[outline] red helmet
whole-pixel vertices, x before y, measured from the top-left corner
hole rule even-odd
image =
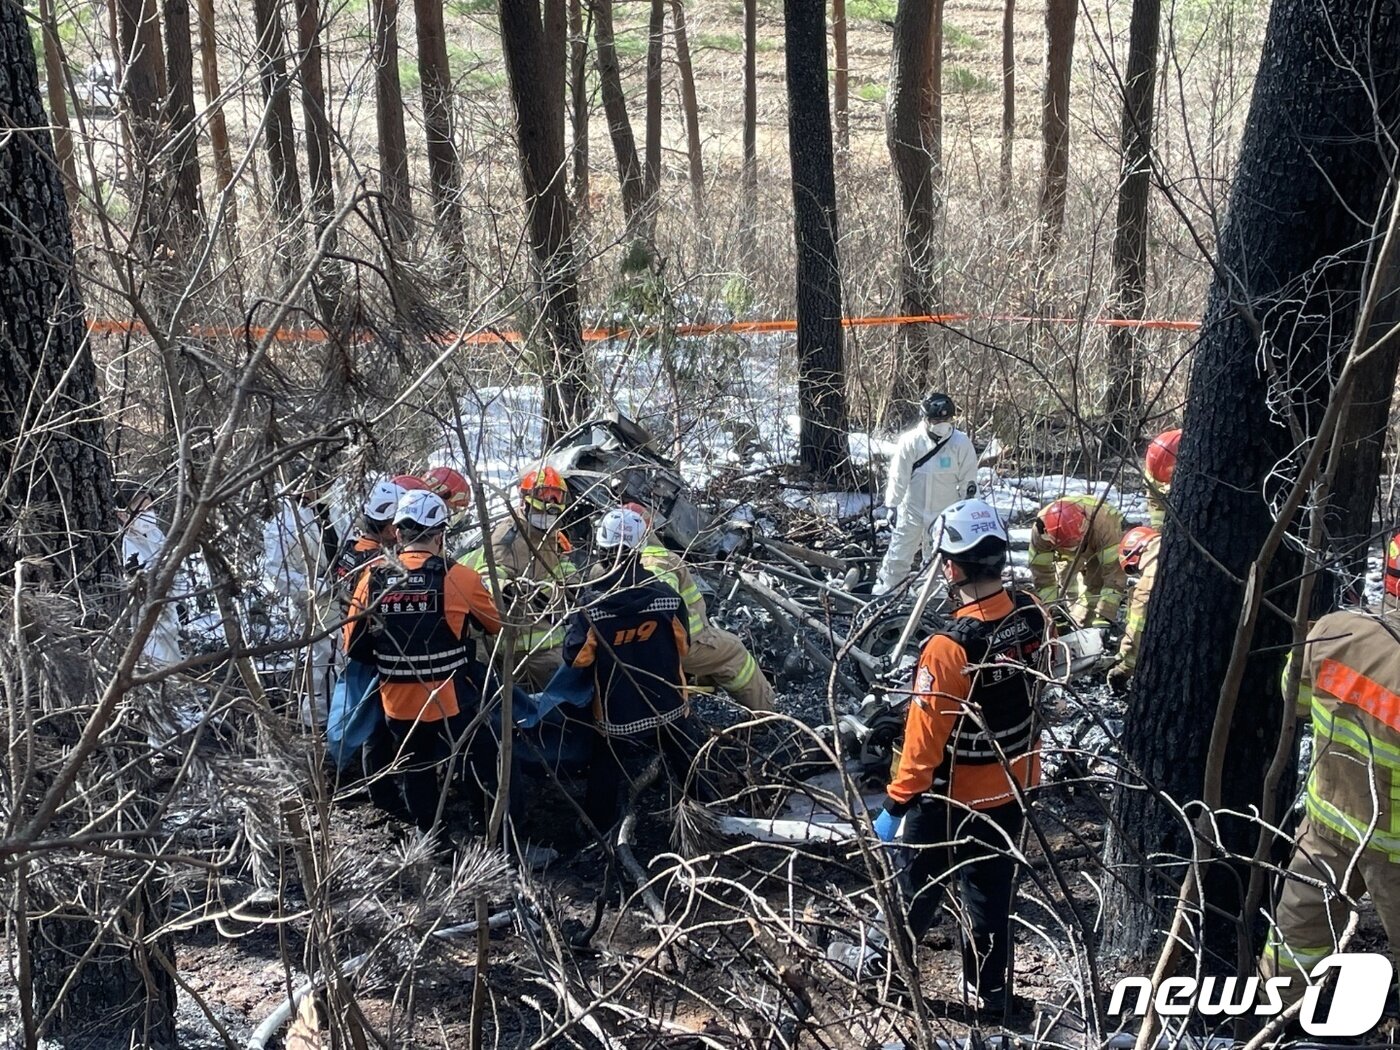
[[[1390,540],[1388,545],[1384,582],[1385,592],[1394,597],[1400,597],[1400,533],[1396,533]]]
[[[1042,509],[1038,517],[1038,523],[1057,549],[1066,550],[1078,547],[1088,531],[1089,515],[1081,504],[1063,499],[1054,501]]]
[[[622,509],[632,511],[641,517],[649,530],[653,527],[653,516],[651,511],[648,507],[636,502],[628,502],[621,505]]]
[[[411,491],[427,489],[429,487],[419,476],[408,474],[402,474],[391,477],[392,483],[407,491]]]
[[[1145,469],[1149,477],[1159,485],[1170,485],[1173,477],[1179,445],[1182,433],[1181,429],[1171,429],[1156,436],[1149,445],[1145,457]]]
[[[545,466],[537,470],[528,472],[521,480],[520,489],[523,502],[531,509],[559,514],[563,512],[567,498],[567,490],[562,477],[554,467]]]
[[[1124,572],[1132,572],[1138,570],[1143,555],[1149,543],[1160,535],[1158,530],[1149,526],[1135,526],[1125,533],[1119,545],[1119,563]]]
[[[470,506],[471,498],[471,491],[469,483],[463,475],[450,467],[436,466],[428,469],[424,475],[425,487],[442,498],[452,512],[463,510]]]

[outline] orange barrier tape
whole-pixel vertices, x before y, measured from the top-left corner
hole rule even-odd
[[[1195,331],[1200,325],[1194,321],[1097,317],[1087,318],[958,313],[954,314],[852,317],[842,318],[843,327],[852,329],[920,324],[949,324],[981,321],[1067,325],[1086,324],[1105,327],[1176,331]],[[324,342],[329,336],[320,328],[280,328],[273,332],[266,327],[193,325],[188,330],[189,335],[199,338],[250,338],[260,341],[270,336],[278,342]],[[673,335],[691,337],[718,334],[754,335],[796,331],[796,319],[765,320],[678,324],[671,329]],[[460,341],[464,345],[491,345],[523,342],[525,337],[520,331],[483,331],[459,335],[455,333],[436,333],[430,337],[445,346]],[[617,328],[591,328],[583,330],[583,339],[589,343],[652,336],[660,330],[656,325],[639,329]],[[142,322],[96,319],[88,323],[92,334],[124,334],[146,331]],[[358,337],[363,340],[370,338],[368,334]]]

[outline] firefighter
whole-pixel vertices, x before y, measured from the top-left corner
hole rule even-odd
[[[652,517],[648,509],[634,502],[623,506],[643,517],[648,529],[640,554],[642,564],[679,593],[687,609],[690,644],[684,660],[684,669],[689,679],[698,684],[722,688],[736,701],[754,713],[774,711],[774,692],[771,684],[739,637],[710,623],[704,596],[682,557],[665,546],[652,529]]]
[[[1324,616],[1310,629],[1301,657],[1298,715],[1312,717],[1313,757],[1307,784],[1306,814],[1298,833],[1260,964],[1263,976],[1292,978],[1282,997],[1287,1005],[1301,997],[1314,964],[1339,949],[1337,940],[1356,901],[1369,890],[1394,956],[1400,951],[1400,611],[1390,599],[1400,599],[1400,537],[1398,533],[1389,543],[1384,584],[1387,597],[1380,608],[1343,610]]]
[[[584,812],[601,832],[610,829],[622,814],[627,787],[658,752],[664,757],[673,781],[685,784],[703,735],[689,713],[682,665],[690,640],[685,604],[674,588],[657,578],[643,563],[641,553],[649,529],[640,513],[619,507],[606,512],[596,528],[595,547],[608,555],[607,571],[591,585],[596,596],[569,617],[563,651],[564,660],[573,668],[592,670],[595,736]]]
[[[571,558],[572,546],[559,529],[568,496],[564,480],[556,469],[546,466],[526,473],[521,480],[519,512],[498,524],[489,536],[501,593],[494,595],[503,615],[515,598],[525,621],[517,626],[516,645],[517,672],[532,691],[542,691],[563,662],[560,649],[563,639],[562,621],[566,613],[565,585],[578,572]],[[489,590],[492,585],[484,546],[466,554],[460,561],[480,575]]]
[[[401,496],[392,520],[401,540],[397,556],[376,562],[360,575],[345,628],[345,649],[349,657],[376,667],[387,729],[372,743],[365,767],[371,777],[382,776],[396,758],[403,764],[398,782],[403,810],[422,832],[430,833],[435,826],[439,795],[438,770],[450,747],[451,722],[466,705],[475,706],[481,698],[462,695],[474,661],[474,643],[467,631],[472,625],[492,635],[500,630],[499,612],[479,576],[469,568],[445,560],[441,548],[450,514],[445,503],[433,493],[416,489]],[[491,778],[490,762],[469,748],[467,760],[479,766],[482,778]]]
[[[1148,481],[1148,504],[1150,525],[1160,530],[1164,523],[1166,515],[1166,500],[1169,496],[1182,430],[1173,428],[1156,436],[1149,445],[1145,456],[1144,471]]]
[[[976,494],[977,454],[969,437],[952,425],[958,409],[950,396],[933,391],[921,401],[922,421],[899,436],[890,463],[884,502],[891,516],[892,529],[889,544],[877,575],[874,594],[886,593],[908,575],[915,556],[922,548],[927,556],[930,526],[945,507]]]
[[[1033,583],[1044,603],[1074,597],[1071,615],[1076,623],[1107,628],[1115,624],[1127,581],[1119,562],[1119,545],[1125,530],[1122,514],[1095,495],[1077,495],[1054,500],[1037,514],[1032,530],[1029,564]]]
[[[1135,671],[1151,593],[1154,584],[1160,550],[1160,534],[1157,529],[1146,526],[1135,526],[1125,533],[1119,547],[1119,564],[1125,575],[1137,574],[1137,581],[1129,594],[1126,622],[1118,653],[1118,661],[1110,670],[1107,676],[1108,683],[1117,696],[1124,692]]]
[[[455,469],[444,466],[434,466],[425,471],[423,478],[426,488],[443,499],[455,521],[471,507],[471,488],[465,477]]]
[[[1040,783],[1040,762],[1036,710],[1037,680],[1030,670],[1052,630],[1047,612],[1030,593],[1010,591],[1001,584],[1010,549],[1007,533],[995,509],[981,500],[960,501],[944,511],[932,530],[948,584],[962,603],[949,627],[932,636],[923,647],[915,675],[898,766],[873,827],[883,842],[897,838],[916,851],[908,874],[912,894],[905,922],[915,942],[931,927],[948,882],[956,879],[966,928],[963,939],[963,974],[972,1002],[990,1013],[1003,1012],[1009,999],[1015,854],[1025,816],[1019,795]]]
[[[398,535],[393,520],[400,499],[406,491],[425,489],[423,480],[411,475],[399,475],[377,481],[366,497],[357,526],[356,536],[342,547],[332,568],[333,581],[342,614],[347,611],[362,568],[395,544]]]

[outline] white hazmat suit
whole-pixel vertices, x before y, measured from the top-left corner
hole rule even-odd
[[[945,437],[931,432],[929,423],[922,422],[899,435],[890,462],[884,503],[898,512],[888,548],[879,570],[874,590],[878,594],[889,590],[910,572],[916,552],[927,545],[930,527],[941,512],[952,503],[975,494],[978,460],[975,448],[965,433],[944,423],[949,429]],[[925,549],[925,559],[932,553]]]
[[[167,539],[152,510],[146,510],[134,516],[126,523],[122,535],[122,554],[124,567],[129,571],[144,571],[150,568],[159,556]],[[180,646],[178,614],[174,604],[165,604],[146,641],[143,652],[146,659],[156,666],[169,666],[180,662],[185,658]]]
[[[265,525],[263,541],[263,572],[265,585],[288,628],[290,638],[325,631],[331,624],[332,595],[327,580],[321,526],[314,509],[289,497],[281,501],[273,518]],[[330,694],[334,684],[334,661],[335,643],[330,636],[312,641],[303,661],[299,662],[297,679],[301,694],[301,718],[308,723],[323,724],[328,715]]]

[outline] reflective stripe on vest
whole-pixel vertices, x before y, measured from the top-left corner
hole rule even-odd
[[[1315,696],[1311,702],[1315,749],[1328,745],[1341,746],[1354,753],[1359,775],[1367,775],[1372,767],[1388,770],[1392,826],[1400,820],[1400,775],[1400,749],[1375,739],[1359,726],[1337,717]],[[1317,770],[1315,765],[1308,777],[1306,807],[1309,817],[1344,838],[1386,854],[1391,861],[1400,861],[1400,827],[1371,827],[1373,819],[1344,812],[1322,794],[1317,785]]]
[[[722,681],[718,683],[724,688],[732,691],[742,689],[752,681],[758,670],[756,662],[752,655],[746,653],[745,659],[739,672],[731,679],[727,681]]]
[[[989,734],[980,728],[973,734],[959,733],[956,738],[957,743],[952,752],[955,759],[983,762],[997,761],[1003,753],[1010,759],[1029,752],[1032,742],[1031,730],[1034,719],[1033,713],[1018,725],[994,734]]]
[[[1334,659],[1328,658],[1323,660],[1314,678],[1314,687],[1323,691],[1343,702],[1366,712],[1393,729],[1400,731],[1400,696],[1359,672]]]
[[[438,653],[418,655],[399,655],[383,653],[377,655],[377,662],[381,676],[389,681],[436,682],[448,678],[456,671],[470,662],[472,647],[467,644]]]

